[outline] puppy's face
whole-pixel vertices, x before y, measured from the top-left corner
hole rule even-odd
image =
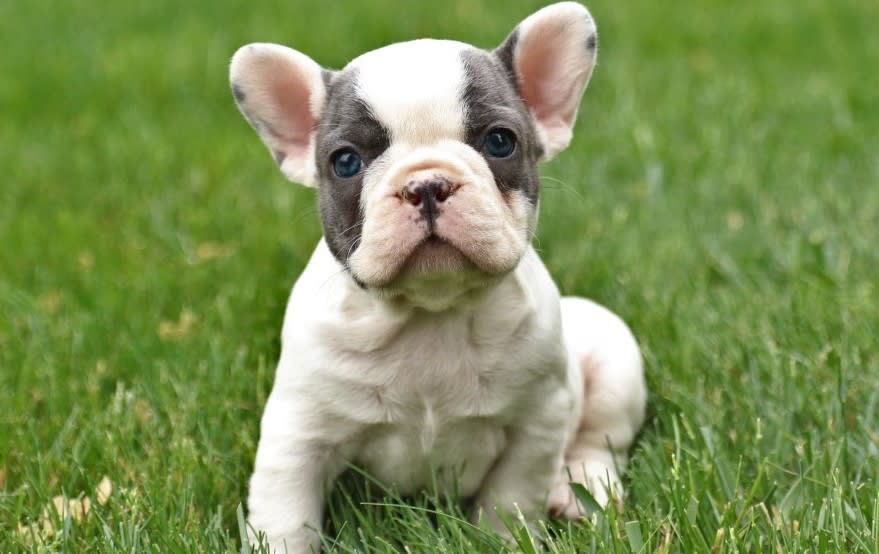
[[[491,52],[453,41],[421,40],[391,45],[360,56],[339,72],[326,70],[301,53],[278,45],[254,44],[241,48],[232,60],[231,83],[238,106],[272,152],[283,172],[292,180],[317,187],[321,219],[329,249],[361,285],[384,294],[402,294],[427,300],[462,292],[512,270],[526,251],[535,223],[539,186],[536,163],[555,154],[568,144],[579,101],[594,66],[596,30],[590,14],[579,4],[567,2],[546,7],[523,21],[499,48]]]

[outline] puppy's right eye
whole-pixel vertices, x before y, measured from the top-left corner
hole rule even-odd
[[[331,159],[334,172],[339,178],[349,178],[354,176],[361,171],[363,164],[362,157],[352,149],[346,148],[338,151],[333,154]]]

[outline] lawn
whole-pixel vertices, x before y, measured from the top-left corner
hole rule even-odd
[[[384,43],[431,35],[492,47],[539,2],[353,2],[116,2],[0,2],[0,168],[0,533],[0,553],[47,549],[68,552],[236,552],[241,547],[238,509],[245,497],[262,407],[270,389],[286,295],[320,235],[313,191],[287,183],[236,110],[227,86],[227,61],[238,46],[251,41],[286,42],[333,68]],[[543,544],[522,534],[519,549],[558,552],[879,552],[879,39],[876,1],[675,2],[595,0],[589,5],[599,25],[602,52],[569,150],[545,166],[537,247],[565,293],[589,296],[616,310],[630,323],[643,347],[651,395],[651,418],[632,453],[626,506],[575,524],[548,523]],[[503,547],[496,537],[459,521],[465,510],[453,500],[364,493],[368,480],[353,475],[331,501],[325,544],[341,552],[495,552]],[[91,506],[60,521],[46,506],[60,494]]]

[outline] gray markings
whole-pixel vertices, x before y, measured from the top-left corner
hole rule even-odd
[[[514,75],[512,54],[518,31],[514,31],[498,51],[491,53],[476,49],[465,50],[462,54],[466,80],[462,100],[466,110],[465,123],[468,143],[479,152],[483,152],[483,144],[486,134],[494,128],[508,129],[515,134],[517,141],[516,149],[510,157],[502,159],[484,156],[501,191],[505,193],[519,191],[535,205],[539,191],[539,179],[536,166],[542,152],[530,114],[510,79]]]
[[[518,43],[519,35],[519,29],[517,26],[510,34],[500,46],[494,51],[494,55],[498,58],[507,73],[507,78],[518,93],[519,87],[513,66],[515,49]]]
[[[336,72],[328,69],[322,68],[321,73],[322,80],[324,85],[325,89],[329,89]]]
[[[231,91],[238,107],[245,119],[251,126],[264,140],[268,139],[282,142],[285,138],[283,134],[279,132],[271,125],[264,120],[255,116],[245,104],[247,96],[243,89],[237,83],[231,83]],[[273,155],[277,161],[278,152],[273,151]]]
[[[236,83],[232,83],[231,88],[233,96],[236,102],[240,105],[244,103],[246,99],[246,95],[242,89]]]
[[[354,177],[343,179],[336,176],[331,167],[331,156],[341,148],[353,148],[361,156],[366,168],[387,149],[390,143],[390,133],[374,118],[369,109],[357,95],[355,88],[357,76],[356,70],[349,69],[334,73],[324,72],[323,77],[327,87],[327,101],[318,128],[316,142],[316,163],[320,185],[318,189],[318,207],[327,244],[334,256],[347,268],[347,260],[360,243],[363,218],[360,202],[362,187],[363,171]]]

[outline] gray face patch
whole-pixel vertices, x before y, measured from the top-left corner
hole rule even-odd
[[[512,66],[512,52],[517,36],[515,31],[495,53],[474,49],[462,53],[466,81],[462,98],[466,111],[466,140],[471,147],[483,154],[501,192],[519,191],[534,205],[537,201],[539,190],[539,179],[537,171],[537,164],[542,152],[529,112],[518,94]],[[515,134],[517,142],[515,151],[508,158],[496,158],[486,154],[483,146],[487,133],[496,128],[508,129]]]
[[[363,218],[360,202],[364,170],[349,178],[340,178],[334,173],[332,158],[334,153],[345,148],[351,148],[362,157],[364,168],[376,160],[390,145],[390,134],[372,115],[368,107],[357,97],[355,89],[357,74],[356,70],[349,69],[333,74],[325,71],[324,80],[327,87],[326,105],[320,120],[316,138],[316,163],[320,185],[318,189],[318,204],[320,217],[329,249],[340,262],[347,267],[349,257],[360,242]]]
[[[519,87],[513,67],[514,62],[513,57],[514,52],[519,39],[519,29],[517,26],[499,47],[495,49],[493,53],[497,58],[501,65],[507,73],[508,80],[512,85],[518,94]]]

